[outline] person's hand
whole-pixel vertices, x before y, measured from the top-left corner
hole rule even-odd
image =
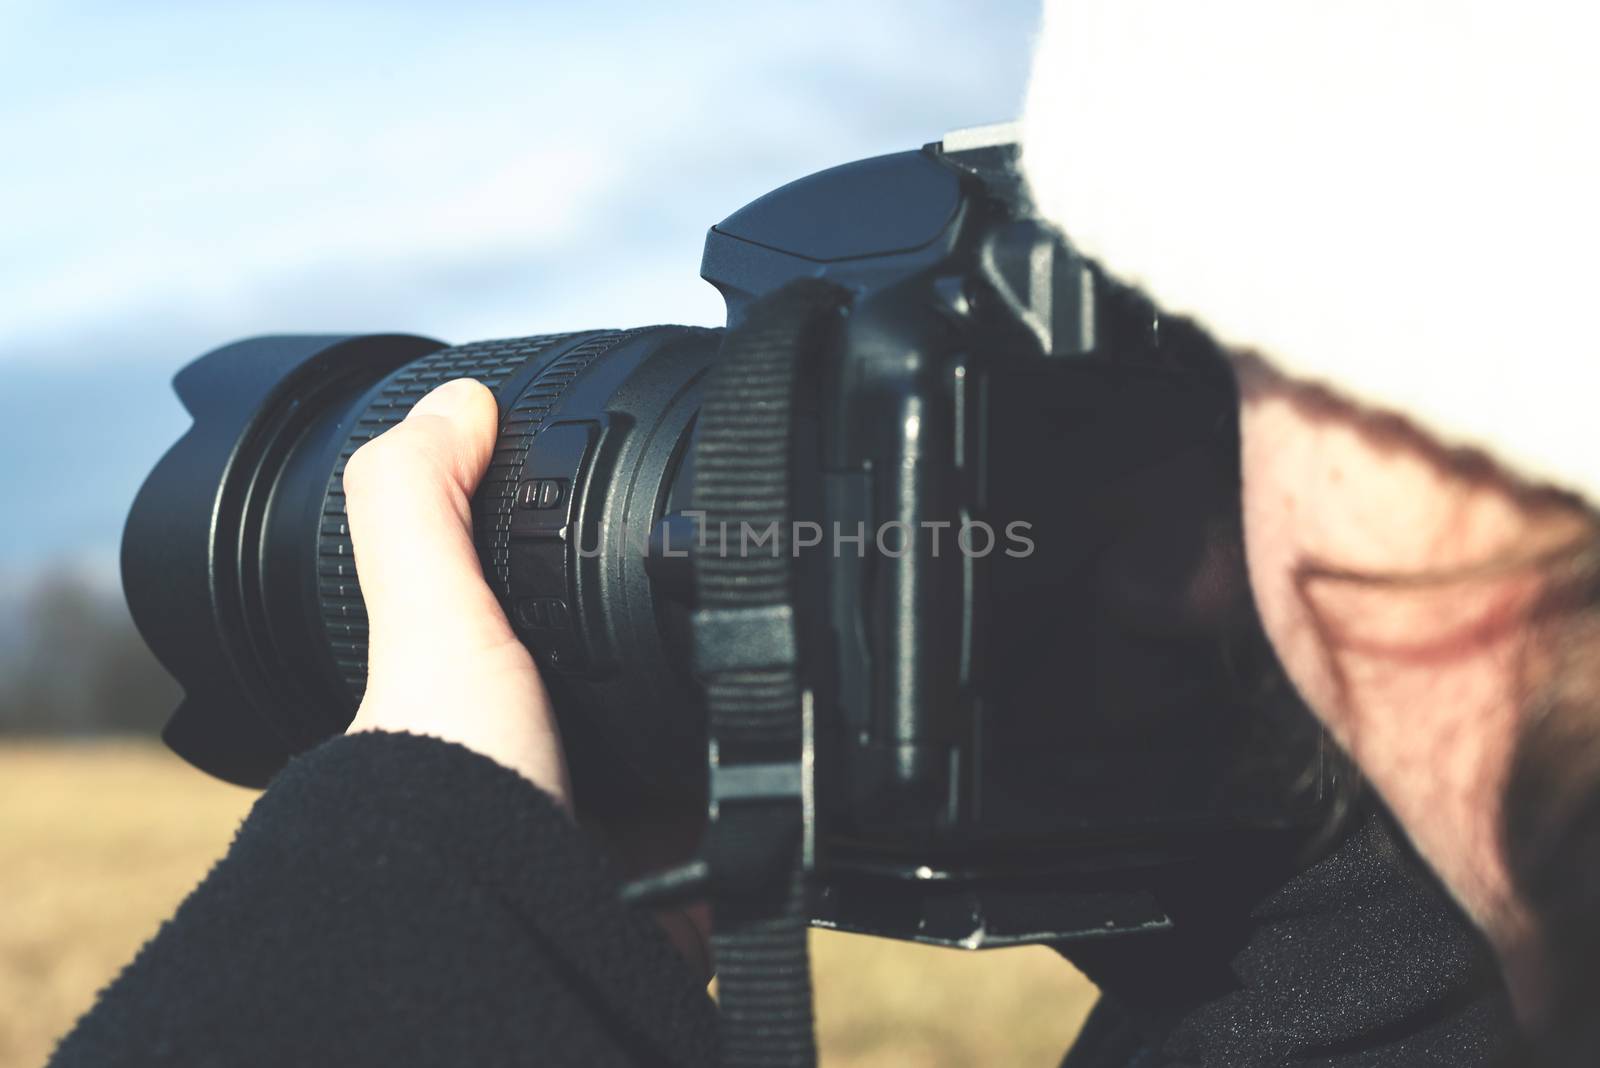
[[[570,808],[570,788],[558,728],[533,659],[517,637],[483,577],[473,541],[470,499],[486,468],[497,438],[497,405],[491,392],[479,382],[464,379],[445,383],[420,400],[405,420],[360,448],[347,465],[344,480],[351,537],[370,624],[368,686],[349,731],[382,730],[430,735],[463,745],[516,771]]]
[[[368,686],[349,731],[383,730],[429,735],[461,744],[523,775],[571,811],[571,793],[558,727],[534,661],[516,635],[483,577],[473,540],[470,500],[489,462],[499,427],[494,395],[478,382],[465,379],[444,384],[420,400],[405,420],[362,447],[347,464],[344,481],[351,535],[370,622]],[[588,828],[606,843],[627,878],[670,865],[691,854],[699,836],[700,819],[664,819],[657,813],[630,824]],[[709,912],[703,904],[657,912],[658,922],[693,970],[710,979]]]

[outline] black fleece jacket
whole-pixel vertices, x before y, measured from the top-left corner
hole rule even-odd
[[[1508,1000],[1486,944],[1448,899],[1384,814],[1374,811],[1322,861],[1243,902],[1214,900],[1173,936],[1138,946],[1077,947],[1071,959],[1100,986],[1103,995],[1063,1068],[1478,1068],[1501,1064],[1514,1032]],[[1218,887],[1233,880],[1223,871]]]
[[[600,851],[545,795],[513,772],[458,746],[408,735],[367,734],[335,739],[289,764],[258,802],[224,858],[65,1038],[51,1063],[59,1068],[140,1066],[709,1065],[716,1061],[714,1009],[703,988],[649,919],[617,903],[616,878]],[[1510,1027],[1505,1002],[1479,941],[1375,818],[1323,862],[1239,909],[1237,924],[1189,938],[1071,954],[1106,993],[1067,1063],[1072,1068],[1252,1068],[1284,1065],[1352,1068],[1486,1065]]]
[[[715,1013],[708,995],[649,917],[624,908],[602,853],[545,794],[512,771],[462,747],[416,736],[369,733],[335,739],[290,763],[258,801],[224,857],[58,1047],[56,1066],[292,1066],[707,1065],[715,1062]]]

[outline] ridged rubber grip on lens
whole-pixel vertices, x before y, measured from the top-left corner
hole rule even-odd
[[[340,453],[326,492],[319,535],[318,592],[323,623],[339,675],[356,701],[364,692],[367,673],[368,618],[358,582],[347,520],[343,476],[350,457],[364,444],[401,421],[420,398],[439,385],[457,378],[471,377],[495,390],[531,361],[547,355],[552,348],[578,335],[561,334],[483,341],[441,350],[403,367],[384,381],[376,396],[357,420]]]
[[[510,569],[510,526],[532,441],[558,400],[575,378],[592,362],[640,330],[606,332],[595,335],[562,354],[539,372],[504,413],[498,442],[475,499],[476,539],[486,579],[499,598],[512,596]]]

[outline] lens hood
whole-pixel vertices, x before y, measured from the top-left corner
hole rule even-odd
[[[298,739],[284,736],[276,706],[297,697],[283,691],[281,680],[292,673],[277,669],[256,617],[261,599],[256,547],[273,471],[296,437],[332,400],[347,396],[404,363],[444,346],[441,342],[409,335],[279,336],[250,339],[219,348],[184,367],[174,378],[174,388],[194,423],[160,461],[138,492],[122,537],[121,567],[125,594],[136,625],[155,655],[183,687],[185,697],[163,733],[172,750],[213,775],[241,785],[260,786],[300,747]]]

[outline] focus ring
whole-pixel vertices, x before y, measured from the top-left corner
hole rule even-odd
[[[321,616],[337,673],[356,702],[366,689],[368,620],[356,572],[342,480],[350,458],[364,444],[403,420],[418,400],[434,388],[452,379],[471,377],[496,390],[529,363],[577,335],[563,334],[477,342],[435,352],[403,367],[384,380],[368,407],[362,412],[341,449],[325,494],[319,533],[317,590]],[[486,476],[484,490],[492,489]]]
[[[565,390],[592,362],[641,330],[603,332],[587,339],[545,366],[506,410],[495,449],[475,499],[475,533],[486,580],[502,601],[512,595],[510,567],[510,531],[516,500],[533,439]]]

